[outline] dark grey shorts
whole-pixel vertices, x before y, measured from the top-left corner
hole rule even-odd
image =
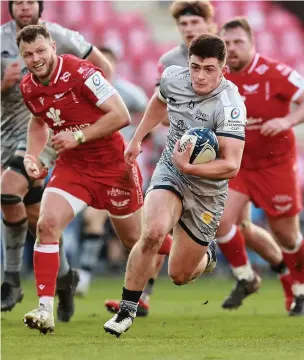
[[[220,194],[211,196],[199,195],[190,190],[188,186],[183,183],[181,179],[170,171],[164,164],[158,164],[154,172],[149,186],[146,193],[155,189],[164,189],[172,191],[182,200],[183,210],[179,223],[186,233],[195,241],[203,246],[207,246],[210,241],[214,240],[217,228],[224,209],[224,207],[227,196],[227,192]]]

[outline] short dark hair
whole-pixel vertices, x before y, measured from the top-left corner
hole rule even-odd
[[[221,64],[224,64],[226,60],[226,46],[223,40],[219,37],[215,35],[206,34],[202,34],[195,37],[191,42],[189,49],[189,58],[191,55],[195,55],[204,59],[213,57],[218,59]]]
[[[18,32],[16,36],[16,40],[18,48],[19,48],[21,41],[28,43],[30,43],[34,42],[39,35],[40,35],[47,39],[51,39],[51,36],[49,32],[45,26],[41,25],[28,25]]]
[[[223,25],[220,31],[220,33],[225,30],[238,28],[239,27],[243,29],[247,34],[251,41],[253,41],[253,37],[254,38],[252,29],[246,17],[236,17],[227,22]]]

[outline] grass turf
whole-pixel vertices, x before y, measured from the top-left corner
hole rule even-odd
[[[209,277],[184,287],[176,287],[166,279],[157,281],[152,299],[152,305],[149,317],[136,319],[130,331],[117,339],[104,332],[102,324],[112,316],[103,308],[103,303],[106,298],[115,298],[120,295],[122,280],[112,279],[99,279],[94,282],[87,298],[76,300],[76,313],[69,324],[57,323],[54,335],[40,335],[38,331],[26,329],[21,321],[24,313],[34,308],[37,303],[33,282],[29,280],[23,284],[25,295],[22,304],[18,304],[12,312],[2,314],[2,360],[66,360],[70,359],[127,360],[131,359],[160,360],[216,360],[220,359],[229,360],[255,360],[301,358],[304,353],[304,318],[289,318],[284,310],[280,284],[275,280],[265,280],[259,294],[252,295],[238,311],[228,312],[221,309],[221,302],[231,289],[233,282]]]

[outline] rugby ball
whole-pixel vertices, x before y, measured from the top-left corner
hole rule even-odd
[[[215,160],[219,153],[219,146],[217,138],[213,131],[207,128],[201,128],[197,127],[186,131],[180,140],[180,146],[179,150],[180,152],[184,151],[189,143],[192,144],[190,160],[190,163],[195,165],[200,164],[206,163],[210,161]]]

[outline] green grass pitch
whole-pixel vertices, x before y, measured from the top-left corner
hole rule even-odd
[[[228,312],[221,309],[221,302],[233,285],[232,281],[208,277],[183,287],[176,287],[166,279],[157,280],[152,300],[152,305],[149,317],[136,319],[132,329],[118,339],[104,332],[103,325],[110,316],[103,307],[104,299],[120,296],[122,280],[99,279],[95,281],[87,298],[76,300],[76,313],[71,322],[67,324],[57,323],[54,335],[40,335],[38,331],[25,328],[22,322],[23,314],[36,306],[37,302],[34,291],[33,281],[24,282],[25,297],[22,303],[17,305],[13,312],[2,314],[2,360],[9,360],[81,360],[91,359],[106,360],[127,360],[131,359],[158,360],[216,360],[220,359],[229,360],[299,359],[304,357],[304,318],[289,318],[284,310],[280,284],[274,279],[265,280],[259,293],[252,296],[246,300],[244,306],[237,311]]]

